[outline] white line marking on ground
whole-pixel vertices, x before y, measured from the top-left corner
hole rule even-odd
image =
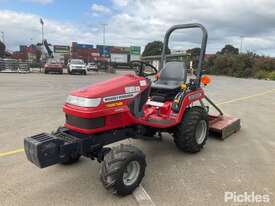
[[[19,149],[18,149],[11,151],[0,153],[0,157],[4,157],[14,155],[18,153],[24,152],[24,150],[25,149],[21,148]]]
[[[151,198],[141,184],[133,193],[133,195],[139,206],[155,206],[155,204],[152,200]]]
[[[221,106],[225,104],[232,103],[240,101],[249,99],[265,95],[271,93],[275,92],[275,89],[273,89],[263,92],[252,95],[242,97],[229,100],[229,101],[222,102],[217,104],[217,106]]]

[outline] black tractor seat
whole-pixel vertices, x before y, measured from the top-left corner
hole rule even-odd
[[[160,79],[152,83],[151,90],[151,95],[149,95],[153,98],[162,99],[162,101],[168,100],[170,99],[174,99],[174,98],[180,90],[180,86],[181,84],[186,82],[187,76],[187,71],[184,62],[168,62],[168,64],[167,62],[162,70],[161,68],[160,75]]]
[[[173,90],[178,88],[180,84],[180,82],[171,80],[165,81],[159,80],[151,86],[155,89],[162,89],[169,90]]]

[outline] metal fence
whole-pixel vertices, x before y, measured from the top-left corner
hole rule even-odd
[[[13,59],[1,59],[0,57],[0,72],[29,72],[30,70],[30,62],[28,61],[21,61]]]
[[[3,59],[1,57],[0,60],[0,71],[4,70],[5,68],[5,64]]]

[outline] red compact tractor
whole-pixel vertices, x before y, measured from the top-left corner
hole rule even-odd
[[[148,76],[158,74],[157,68],[149,64],[141,61],[135,61],[131,63],[136,73],[116,77],[110,80],[88,86],[71,92],[63,107],[66,119],[64,127],[58,128],[56,132],[39,134],[24,139],[25,152],[28,159],[40,168],[44,168],[58,163],[71,164],[79,160],[80,156],[98,160],[98,162],[103,162],[100,173],[100,178],[104,186],[115,194],[123,196],[132,193],[144,178],[146,164],[144,152],[133,146],[122,144],[111,149],[107,145],[129,138],[148,137],[154,138],[157,133],[160,137],[163,132],[170,133],[174,140],[176,147],[184,152],[195,153],[200,151],[205,145],[209,131],[220,134],[223,138],[230,135],[240,129],[240,120],[232,117],[225,117],[219,108],[206,96],[202,86],[205,80],[202,84],[202,68],[207,42],[207,30],[200,24],[185,24],[173,26],[169,29],[165,36],[158,81],[151,81]],[[203,33],[198,67],[194,78],[188,78],[186,66],[183,62],[166,62],[166,51],[171,33],[177,29],[200,28]],[[211,105],[218,110],[219,115],[210,115],[208,105]]]

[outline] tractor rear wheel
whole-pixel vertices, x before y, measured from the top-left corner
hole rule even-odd
[[[121,144],[120,146],[114,148],[108,153],[106,155],[102,164],[100,172],[100,179],[106,189],[110,190],[114,194],[122,196],[125,196],[132,193],[139,185],[143,178],[145,174],[145,169],[146,165],[145,156],[143,152],[134,146]]]
[[[183,120],[178,126],[175,133],[174,134],[174,141],[177,147],[181,150],[185,152],[194,153],[198,152],[202,149],[206,142],[208,135],[208,115],[204,108],[197,106],[193,106],[195,107],[188,108],[185,113],[184,116]]]

